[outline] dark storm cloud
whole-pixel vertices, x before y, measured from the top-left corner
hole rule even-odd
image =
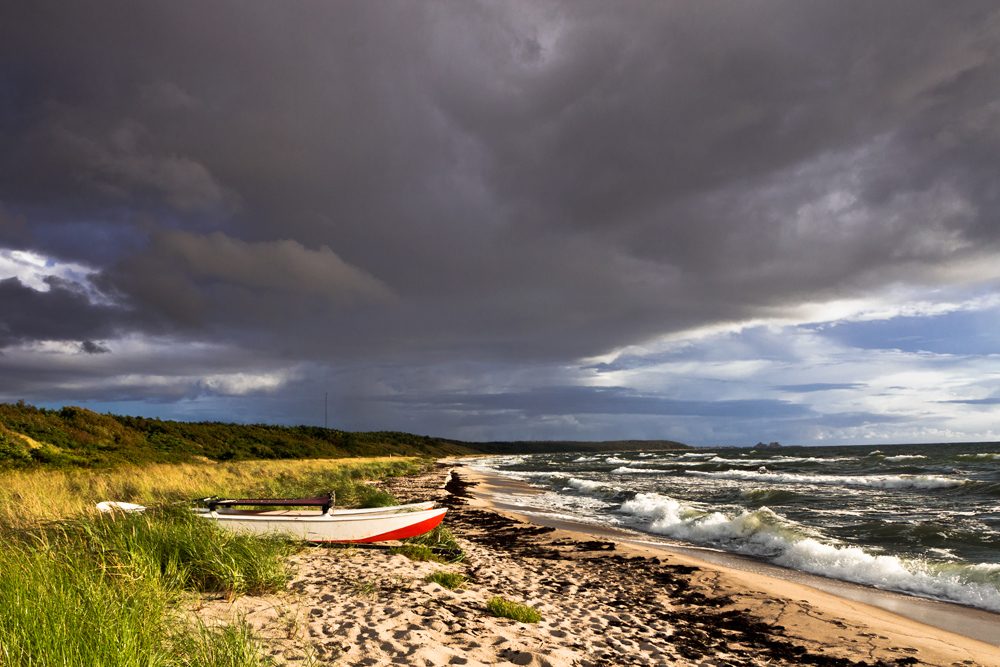
[[[859,296],[890,284],[936,280],[940,268],[997,254],[1000,168],[1000,10],[988,2],[588,2],[420,3],[320,2],[53,2],[7,3],[0,31],[0,245],[90,265],[106,303],[93,304],[64,285],[37,293],[19,283],[3,283],[3,345],[34,340],[101,341],[128,332],[210,340],[272,360],[354,363],[448,359],[564,363],[701,325],[766,317],[803,302]]]
[[[72,341],[79,342],[96,338],[105,338],[115,335],[127,322],[118,307],[94,305],[88,294],[81,285],[51,277],[46,280],[49,291],[39,291],[23,285],[16,277],[0,281],[0,349],[14,344],[39,340]]]
[[[157,230],[152,233],[150,246],[146,251],[129,255],[94,281],[128,296],[130,304],[164,314],[178,324],[198,325],[222,320],[231,324],[247,319],[256,323],[281,312],[289,299],[312,296],[318,309],[357,301],[388,300],[392,295],[386,286],[366,273],[348,265],[327,247],[310,251],[294,240],[248,243],[217,232],[205,235],[175,230]]]
[[[81,352],[92,355],[110,353],[110,349],[102,344],[87,340],[82,342],[80,346]]]
[[[8,213],[0,201],[0,245],[10,248],[16,248],[21,247],[29,241],[30,236],[26,220],[24,216],[13,216]]]

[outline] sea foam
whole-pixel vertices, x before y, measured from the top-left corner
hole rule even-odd
[[[810,475],[770,472],[758,472],[742,470],[734,470],[718,472],[707,472],[687,470],[685,474],[720,479],[726,479],[785,484],[811,484],[884,489],[933,489],[956,488],[968,483],[963,480],[931,475],[877,475],[855,476],[821,475]]]
[[[895,556],[873,555],[857,547],[832,544],[816,533],[784,519],[766,507],[731,515],[703,509],[660,494],[639,494],[621,505],[622,512],[649,522],[645,529],[655,533],[698,544],[765,558],[776,564],[824,576],[931,598],[956,602],[994,611],[1000,611],[1000,564],[975,564],[930,561],[919,559],[907,560]]]

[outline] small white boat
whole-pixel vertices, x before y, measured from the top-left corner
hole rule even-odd
[[[222,527],[233,531],[258,534],[278,534],[310,542],[373,542],[404,539],[428,532],[440,524],[447,509],[434,510],[432,501],[404,505],[368,508],[340,509],[334,507],[332,495],[315,498],[283,499],[205,499],[208,508],[192,508],[193,512],[206,519],[215,521]],[[144,512],[146,507],[125,502],[106,501],[96,505],[100,512]],[[262,507],[320,507],[321,511],[292,509],[235,509],[239,506]]]
[[[427,509],[411,511],[344,514],[340,511],[336,514],[312,511],[286,510],[270,511],[225,509],[218,511],[196,510],[201,517],[218,522],[221,527],[238,532],[282,535],[310,542],[341,542],[364,543],[403,539],[425,533],[436,527],[442,520],[448,509]]]

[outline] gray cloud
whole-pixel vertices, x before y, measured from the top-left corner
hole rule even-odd
[[[30,241],[30,235],[25,216],[15,216],[8,213],[4,207],[2,201],[0,201],[0,241],[4,246],[16,248],[22,246]]]
[[[99,266],[94,282],[109,300],[101,306],[61,286],[46,294],[3,282],[5,345],[34,340],[110,341],[114,335],[174,335],[187,344],[201,336],[283,362],[380,363],[461,359],[492,363],[568,363],[688,328],[772,315],[805,302],[862,296],[892,285],[941,281],[944,267],[996,256],[1000,135],[1000,11],[991,3],[764,1],[751,4],[656,2],[430,2],[389,7],[368,2],[110,2],[95,6],[45,0],[7,9],[0,35],[0,243]],[[57,323],[56,302],[80,315],[71,323]]]
[[[48,291],[39,291],[23,285],[17,278],[0,280],[0,304],[4,304],[0,312],[0,349],[12,345],[39,340],[68,341],[79,341],[97,338],[108,338],[129,326],[128,318],[117,307],[96,305],[91,301],[89,293],[84,286],[50,276],[46,281],[49,287]]]
[[[319,300],[326,308],[361,301],[382,301],[392,297],[389,288],[369,274],[346,263],[325,245],[314,251],[293,240],[248,243],[216,231],[206,236],[181,230],[153,230],[149,248],[126,257],[94,280],[106,289],[125,296],[132,306],[160,314],[182,326],[202,324],[207,320],[233,324],[247,316],[265,318],[294,305],[295,299]]]
[[[80,345],[80,351],[83,353],[92,355],[97,354],[104,354],[112,352],[109,348],[99,343],[88,340],[82,342]]]

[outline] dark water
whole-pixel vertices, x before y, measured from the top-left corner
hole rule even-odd
[[[754,556],[794,569],[906,593],[1000,611],[1000,443],[969,444],[714,450],[588,455],[541,455],[489,458],[483,464],[494,472],[522,479],[550,492],[530,499],[532,505],[590,521],[625,526],[686,542]]]

